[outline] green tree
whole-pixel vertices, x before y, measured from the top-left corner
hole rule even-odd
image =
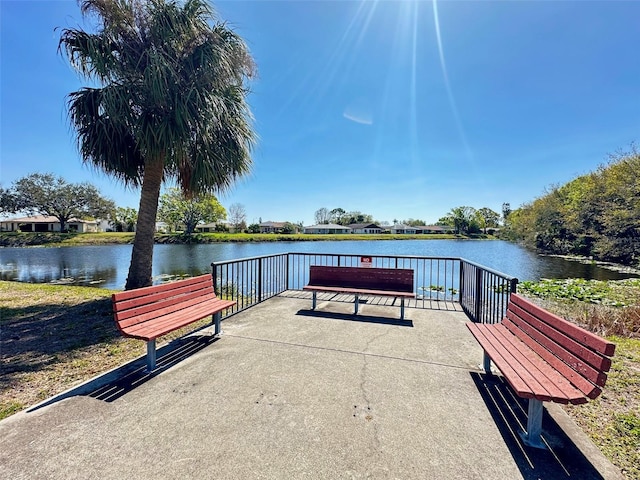
[[[500,214],[492,210],[487,207],[480,208],[476,212],[478,222],[481,229],[483,229],[483,233],[486,234],[487,232],[487,228],[494,228],[498,227],[500,218]]]
[[[290,222],[285,222],[284,226],[281,230],[283,234],[293,234],[297,233],[298,230],[296,225]]]
[[[359,211],[350,211],[352,212],[347,212],[342,216],[343,225],[357,224],[368,223],[373,223],[373,215],[365,214]]]
[[[172,188],[167,192],[163,193],[160,197],[159,201],[158,218],[170,225],[176,230],[181,226],[184,226],[184,234],[191,235],[199,223],[213,223],[226,219],[226,211],[214,195],[205,193],[189,198],[185,197],[181,190],[176,188]]]
[[[68,221],[73,218],[81,219],[92,218],[99,218],[106,219],[111,217],[116,207],[114,202],[101,196],[97,188],[89,183],[68,183],[61,177],[57,177],[49,173],[35,173],[17,180],[13,185],[12,191],[13,207],[14,211],[22,211],[32,214],[37,214],[56,217],[60,224],[61,231],[65,232]]]
[[[451,226],[455,229],[457,234],[467,234],[471,233],[479,228],[477,221],[476,209],[469,206],[454,207],[444,218],[439,219],[439,224],[443,224]]]
[[[94,33],[72,28],[62,29],[59,46],[78,73],[97,87],[87,87],[68,95],[69,121],[76,132],[80,154],[84,161],[131,186],[141,188],[137,225],[126,289],[150,286],[155,226],[162,181],[175,180],[186,197],[228,190],[237,178],[248,173],[251,166],[250,153],[255,140],[249,108],[246,102],[246,81],[254,75],[254,63],[242,39],[224,23],[219,23],[206,0],[187,0],[181,4],[172,0],[82,0],[80,6],[83,17],[97,20]]]
[[[415,226],[413,227],[419,226],[423,226],[427,224],[424,220],[418,219],[409,218],[409,219],[403,221],[402,223],[409,226]]]
[[[111,223],[115,231],[120,232],[134,232],[137,219],[137,212],[134,208],[128,207],[117,207],[114,212],[112,218]]]
[[[329,212],[330,216],[330,222],[336,224],[342,225],[343,223],[346,212],[345,210],[339,207],[335,208]]]
[[[260,226],[259,224],[253,223],[248,226],[247,229],[249,233],[254,233],[252,234],[260,233]]]
[[[592,256],[598,259],[620,263],[634,265],[640,261],[640,181],[640,154],[633,146],[631,151],[613,156],[608,164],[603,165],[594,172],[578,177],[563,185],[550,188],[540,197],[510,213],[505,237],[520,241],[527,245],[548,253]]]

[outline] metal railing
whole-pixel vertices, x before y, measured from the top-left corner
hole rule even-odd
[[[459,258],[347,254],[313,253],[297,253],[296,252],[211,263],[216,293],[220,297],[237,301],[237,306],[228,310],[226,316],[241,311],[287,290],[301,290],[308,283],[309,267],[315,265],[352,267],[361,265],[364,256],[370,266],[380,268],[414,269],[414,289],[417,299],[410,304],[414,308],[429,308],[433,301],[459,302],[463,310],[474,322],[495,323],[500,321],[504,315],[510,293],[516,290],[517,279],[472,262]]]
[[[215,291],[218,296],[222,298],[236,301],[238,305],[226,311],[226,316],[241,311],[287,290],[288,278],[288,253],[275,255],[265,256],[211,263]]]
[[[465,313],[474,321],[480,323],[498,323],[505,315],[510,294],[516,291],[518,279],[501,273],[467,260],[460,259],[460,303]]]

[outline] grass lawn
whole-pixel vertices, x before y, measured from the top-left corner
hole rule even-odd
[[[112,317],[110,291],[96,288],[26,284],[0,281],[0,420],[145,353],[145,342],[123,338],[118,332]],[[640,478],[640,309],[638,302],[640,286],[626,284],[623,289],[627,292],[621,297],[620,288],[614,287],[616,302],[625,303],[625,307],[589,303],[583,301],[550,299],[542,294],[544,306],[611,339],[617,346],[612,369],[602,395],[585,405],[566,407],[567,412],[584,430],[607,457],[630,479]],[[198,327],[193,325],[163,337],[161,341],[168,341]],[[603,285],[597,285],[599,299]],[[201,321],[202,326],[211,321],[206,319]]]
[[[113,320],[111,301],[112,291],[97,288],[34,284],[0,281],[0,419],[22,410],[108,370],[147,353],[144,341],[121,337]],[[210,322],[209,318],[180,330],[175,331],[163,337],[159,342],[167,342]]]

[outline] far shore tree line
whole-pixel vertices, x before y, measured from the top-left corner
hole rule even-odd
[[[50,173],[35,173],[19,179],[8,189],[0,189],[0,214],[23,213],[30,215],[38,214],[57,218],[64,233],[70,219],[93,219],[108,220],[112,232],[133,232],[138,219],[138,211],[130,207],[119,207],[111,200],[101,195],[97,188],[89,183],[71,183]],[[187,235],[194,233],[197,227],[205,224],[211,227],[208,231],[229,232],[261,233],[260,221],[247,225],[246,209],[241,203],[233,203],[225,210],[214,194],[206,193],[186,197],[180,189],[172,187],[159,196],[157,219],[164,224],[164,229],[169,232],[181,232]],[[482,232],[499,227],[500,215],[488,208],[476,209],[472,207],[462,206],[453,209],[435,224],[454,227],[456,233],[467,235]],[[333,223],[343,225],[374,223],[382,227],[389,226],[388,221],[376,222],[372,215],[356,211],[348,212],[341,208],[330,210],[322,208],[315,212],[315,219],[318,224]],[[303,222],[280,222],[278,233],[291,234],[300,232],[304,229]],[[394,219],[393,224],[401,223],[410,226],[423,226],[428,224],[423,220],[410,218],[402,221]]]
[[[490,230],[494,230],[501,226],[501,218],[500,214],[487,207],[478,209],[468,206],[460,206],[452,209],[443,217],[438,220],[435,225],[447,226],[452,227],[457,234],[467,235],[479,233],[487,234]],[[341,208],[328,209],[324,207],[317,210],[314,215],[315,223],[320,224],[334,224],[346,226],[356,224],[375,224],[383,228],[391,225],[387,220],[375,220],[373,216],[359,211],[346,211]],[[400,224],[415,227],[424,226],[432,224],[420,219],[409,218],[405,220],[395,218],[391,221],[393,225]],[[509,203],[504,203],[503,208],[503,213],[510,211]]]

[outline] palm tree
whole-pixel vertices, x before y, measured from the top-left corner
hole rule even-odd
[[[83,17],[97,19],[96,31],[92,34],[81,29],[62,29],[59,48],[81,76],[100,86],[83,88],[68,95],[69,121],[76,132],[79,151],[84,162],[115,177],[130,187],[141,187],[141,192],[136,231],[126,290],[151,285],[153,246],[160,188],[164,181],[176,182],[187,197],[204,193],[215,193],[229,189],[236,179],[248,173],[251,167],[250,153],[255,141],[245,84],[255,74],[255,65],[243,40],[223,23],[218,22],[211,7],[203,0],[186,0],[182,5],[174,0],[82,0],[80,6]]]

